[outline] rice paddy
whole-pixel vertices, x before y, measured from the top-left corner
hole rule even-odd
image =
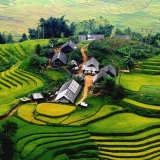
[[[75,107],[74,106],[64,105],[55,104],[47,103],[43,103],[39,104],[36,108],[36,112],[39,114],[48,116],[52,117],[56,117],[65,115],[70,113],[74,111],[75,109]]]
[[[154,159],[156,160],[160,158],[159,149],[160,129],[160,118],[155,118],[152,114],[152,118],[141,116],[134,113],[129,113],[119,104],[114,104],[107,96],[101,95],[96,96],[91,96],[84,100],[91,106],[87,108],[81,108],[77,106],[52,103],[28,103],[18,106],[18,109],[12,117],[0,121],[0,125],[9,120],[17,123],[19,128],[13,140],[14,141],[15,159],[19,160],[22,159],[26,160],[30,159],[35,160],[52,159],[57,160],[61,159],[82,160],[97,160],[101,158],[114,160],[125,159],[133,160],[150,159]],[[19,102],[19,97],[37,88],[43,87],[45,81],[36,75],[18,68],[21,63],[34,49],[38,41],[28,41],[21,43],[10,44],[4,45],[0,45],[0,56],[7,64],[9,61],[4,54],[15,60],[14,66],[0,73],[0,115],[3,116],[9,113]],[[143,73],[135,73],[123,74],[120,77],[120,83],[127,89],[137,93],[159,95],[159,85],[160,76]],[[134,105],[137,109],[153,111],[158,111],[160,110],[158,105],[149,104],[138,102],[138,100],[126,97],[122,100],[127,104]],[[150,69],[159,70],[159,59],[155,58],[143,61],[143,69]],[[45,70],[44,73],[51,77],[54,82],[64,77],[58,70]],[[48,40],[39,40],[40,45],[48,43]],[[69,6],[73,2],[68,2]]]

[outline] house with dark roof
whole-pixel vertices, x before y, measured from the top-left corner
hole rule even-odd
[[[101,68],[100,72],[96,74],[93,78],[93,83],[97,82],[98,81],[104,80],[104,78],[109,77],[113,77],[117,76],[118,72],[117,71],[113,66],[109,65],[106,66],[102,68]]]
[[[112,77],[114,77],[118,75],[118,71],[111,65],[107,65],[102,68],[100,69],[103,70],[107,73]]]
[[[113,38],[123,39],[130,40],[131,40],[132,36],[128,35],[114,35]]]
[[[71,52],[77,48],[75,42],[74,44],[71,40],[67,42],[61,46],[61,51],[65,53],[67,53]]]
[[[80,85],[73,79],[71,80],[70,81],[63,84],[57,94],[56,99],[55,97],[55,102],[60,103],[74,103],[75,100],[79,93],[81,89],[81,85]]]
[[[60,51],[60,52],[54,55],[52,59],[51,64],[53,67],[58,66],[62,66],[67,64],[68,59],[67,55]]]
[[[93,78],[93,83],[95,83],[95,82],[104,80],[106,77],[110,77],[109,74],[108,74],[103,70],[100,71],[100,72],[96,74]]]
[[[94,57],[92,58],[85,63],[82,67],[83,72],[86,74],[96,74],[96,72],[99,72],[99,63]]]

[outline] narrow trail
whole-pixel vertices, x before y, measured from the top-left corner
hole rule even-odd
[[[10,112],[5,116],[1,118],[0,117],[0,121],[3,120],[7,119],[8,118],[9,118],[14,115],[14,114],[17,110],[18,109],[19,109],[21,105],[19,105],[16,107]]]
[[[86,99],[88,95],[88,88],[93,85],[92,80],[93,82],[93,76],[89,75],[87,75],[85,76],[84,89],[83,96],[79,102],[78,101],[76,105],[80,104],[83,100],[84,102],[85,97]],[[82,68],[83,64],[87,62],[88,58],[86,54],[85,55],[85,50],[87,50],[87,46],[89,45],[86,45],[81,48],[81,52],[83,57],[83,62],[84,63],[80,64],[80,68],[81,68],[79,73],[83,73]]]
[[[84,64],[87,62],[88,58],[88,57],[85,53],[85,52],[87,49],[88,45],[86,45],[81,48],[81,52],[83,59],[83,63],[82,62],[79,66],[80,70],[79,70],[78,74],[83,73],[82,68],[83,64]]]

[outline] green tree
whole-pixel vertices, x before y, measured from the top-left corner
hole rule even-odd
[[[22,36],[22,38],[18,41],[21,42],[28,40],[27,37],[26,33],[23,33]]]
[[[39,68],[47,64],[48,59],[45,57],[40,57],[36,54],[32,54],[34,55],[31,55],[30,60],[30,65],[36,68]]]
[[[11,33],[10,32],[7,36],[6,41],[6,43],[13,43],[14,42],[13,37]]]
[[[42,53],[42,48],[40,44],[36,44],[35,51],[36,49],[36,54],[40,56]]]
[[[6,42],[4,34],[3,35],[0,31],[0,44],[5,44]]]
[[[103,92],[108,94],[109,96],[114,89],[115,85],[115,79],[114,79],[111,77],[107,77],[105,78],[104,79],[101,84],[102,84],[102,88]]]
[[[53,48],[57,48],[58,42],[59,41],[55,38],[51,38],[49,41],[50,45],[51,43]]]
[[[134,64],[134,60],[130,55],[129,53],[126,57],[125,55],[124,65],[125,64],[128,70],[131,68],[133,68]]]
[[[38,37],[38,29],[36,30],[37,29],[33,29],[29,28],[28,31],[30,40],[31,39],[37,39]]]
[[[5,160],[11,160],[14,154],[14,150],[13,148],[14,142],[13,144],[12,138],[16,133],[18,129],[18,125],[16,123],[8,121],[7,121],[3,124],[2,125],[2,129],[0,131],[0,159]]]

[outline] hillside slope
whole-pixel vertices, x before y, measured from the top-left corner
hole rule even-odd
[[[141,1],[135,0],[122,0],[124,1],[112,0],[108,1],[104,0],[60,0],[62,1],[54,0],[47,0],[43,1],[39,0],[0,0],[0,10],[1,14],[0,18],[1,28],[1,32],[6,31],[11,32],[19,36],[23,33],[27,33],[29,28],[36,28],[38,22],[41,17],[46,18],[51,16],[56,17],[60,17],[65,14],[67,19],[71,22],[73,21],[77,22],[81,21],[85,19],[90,19],[102,16],[108,19],[110,23],[116,27],[123,28],[128,26],[140,32],[142,27],[149,29],[155,29],[157,30],[159,26],[158,7],[160,4],[160,0],[145,0]]]

